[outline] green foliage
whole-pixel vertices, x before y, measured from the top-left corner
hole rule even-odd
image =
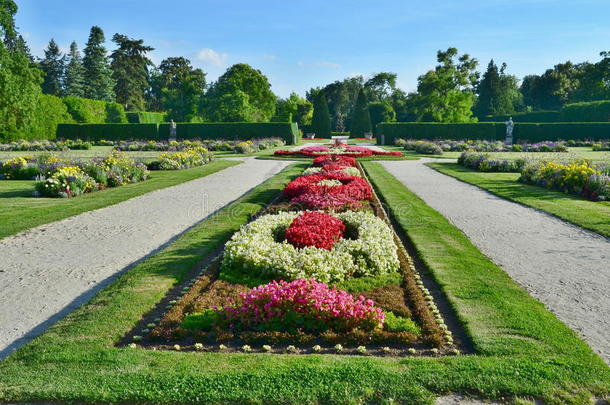
[[[368,107],[370,115],[371,123],[373,129],[376,133],[377,126],[379,123],[386,122],[392,122],[396,121],[396,114],[392,105],[386,102],[371,102]]]
[[[122,123],[127,122],[124,109],[121,104],[83,98],[71,97],[65,97],[63,100],[75,122],[80,123],[96,124],[100,123]]]
[[[376,288],[388,285],[399,285],[402,281],[402,277],[397,271],[376,276],[363,277],[351,278],[334,284],[333,286],[339,289],[345,290],[353,294],[372,290]]]
[[[358,138],[363,137],[365,133],[372,132],[371,119],[368,107],[368,103],[364,89],[360,89],[354,110],[351,122],[351,126],[350,130],[351,136]]]
[[[367,98],[371,102],[380,102],[389,100],[396,89],[397,74],[388,72],[381,72],[374,75],[364,83],[364,88]]]
[[[418,78],[417,93],[412,97],[413,111],[417,121],[440,122],[471,122],[475,121],[472,117],[472,108],[474,101],[473,87],[478,78],[478,74],[475,70],[478,63],[476,59],[472,59],[466,54],[459,56],[457,48],[449,48],[445,51],[438,51],[437,58],[439,65]]]
[[[255,69],[246,64],[237,64],[230,67],[211,87],[205,97],[203,107],[205,118],[213,122],[268,122],[274,115],[275,111],[276,97],[271,90],[267,77],[262,74],[260,70]]]
[[[604,123],[595,122],[589,123],[581,122],[575,123],[520,123],[516,124],[513,134],[516,140],[521,142],[526,141],[532,143],[544,141],[571,140],[601,140],[608,139],[610,132],[610,122]]]
[[[331,128],[330,115],[326,98],[324,91],[319,91],[314,100],[313,106],[313,110],[312,123],[311,130],[315,133],[318,138],[330,138]]]
[[[140,112],[126,112],[127,121],[130,123],[153,124],[159,124],[165,122],[165,113],[138,111]]]
[[[247,140],[260,138],[277,137],[282,139],[288,144],[294,144],[298,135],[297,126],[295,123],[244,123],[233,122],[235,123],[176,123],[176,130],[177,138],[182,139],[215,139],[238,140]],[[168,139],[170,124],[161,124],[159,127],[159,139]]]
[[[201,313],[187,314],[184,319],[180,326],[185,329],[197,331],[210,331],[219,318],[218,311],[211,309],[206,309]]]
[[[155,49],[151,47],[143,45],[144,40],[139,40],[131,39],[126,36],[116,33],[111,40],[117,44],[117,48],[110,56],[111,60],[112,76],[116,83],[114,87],[117,102],[121,103],[127,110],[141,110],[145,108],[145,92],[149,87],[149,76],[148,67],[153,63],[147,58],[146,54]]]
[[[506,122],[512,117],[513,121],[516,122],[542,123],[547,122],[559,122],[560,112],[558,111],[533,111],[531,112],[527,112],[504,115],[488,116],[482,117],[478,117],[479,121],[488,122]]]
[[[562,122],[606,122],[610,121],[610,100],[604,100],[600,101],[575,103],[565,105],[560,112],[560,116],[559,120]],[[605,138],[610,138],[610,135]]]
[[[202,98],[206,84],[206,74],[200,69],[196,69],[191,66],[191,62],[187,59],[182,57],[171,57],[162,61],[158,70],[154,71],[151,76],[152,92],[152,99],[153,109],[155,104],[159,111],[167,111],[167,120],[174,120],[178,122],[189,122],[197,117]]]
[[[85,82],[84,94],[87,98],[106,101],[115,101],[115,96],[114,89],[115,83],[112,77],[112,72],[106,48],[102,45],[105,41],[103,30],[97,26],[92,26],[89,38],[85,48],[83,61]]]
[[[64,59],[56,42],[52,38],[44,52],[44,57],[40,62],[40,67],[44,74],[44,79],[42,85],[41,85],[43,93],[57,96],[61,96],[63,92],[63,83],[65,66]]]
[[[59,124],[57,128],[57,137],[65,139],[82,139],[87,141],[110,140],[116,141],[123,140],[159,140],[158,124],[116,124],[110,123],[108,124]]]
[[[44,94],[40,98],[34,113],[35,119],[31,131],[27,134],[29,139],[54,139],[56,136],[57,125],[61,123],[70,123],[74,121],[62,99],[56,96]]]
[[[284,99],[278,98],[276,104],[276,111],[272,121],[277,122],[296,122],[301,128],[305,125],[310,125],[311,123],[313,111],[313,104],[307,100],[302,98],[296,93],[292,92],[288,98]]]
[[[421,335],[421,328],[411,319],[397,316],[392,312],[385,312],[384,328],[391,332],[409,332],[413,333],[417,335]]]
[[[316,99],[321,91],[324,93],[331,121],[331,127],[333,131],[344,132],[345,126],[349,127],[349,122],[345,122],[346,117],[352,116],[357,96],[365,81],[362,76],[350,77],[340,81],[336,81],[327,85],[323,88],[315,88],[310,90],[307,94],[307,99],[314,104],[314,112],[315,110]]]
[[[84,68],[81,56],[76,42],[72,42],[70,48],[70,52],[67,65],[66,64],[64,83],[64,95],[70,97],[84,97],[84,89],[85,85],[84,72]]]
[[[497,66],[492,59],[482,79],[478,84],[476,89],[478,97],[473,110],[477,117],[489,115],[509,114],[513,114],[522,101],[522,97],[517,85],[517,77],[505,74],[506,64],[504,63],[499,70]]]

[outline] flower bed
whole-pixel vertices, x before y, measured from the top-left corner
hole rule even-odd
[[[286,198],[294,198],[304,194],[325,195],[340,195],[358,200],[369,200],[372,196],[372,190],[367,181],[360,177],[345,175],[347,174],[317,174],[302,176],[294,180],[287,185],[283,193]],[[328,183],[329,180],[334,182]]]
[[[120,141],[116,142],[110,141],[99,141],[99,145],[109,146],[113,146],[117,149],[125,151],[182,151],[196,148],[203,147],[210,151],[230,151],[243,154],[252,153],[285,145],[285,142],[279,138],[264,138],[244,141],[240,140],[200,140],[164,141]]]
[[[330,250],[311,246],[300,248],[293,245],[285,239],[285,231],[300,214],[293,212],[284,212],[272,215],[265,215],[246,225],[232,237],[225,247],[223,269],[236,269],[258,276],[294,280],[300,278],[312,278],[324,282],[337,282],[348,278],[388,274],[398,269],[398,261],[391,231],[386,224],[372,213],[349,211],[333,215],[343,222],[347,228],[351,230],[352,238],[340,238]]]
[[[469,152],[463,152],[458,159],[458,164],[476,170],[484,172],[520,172],[523,167],[526,163],[526,160],[522,159],[511,160],[501,159],[492,159],[488,154]]]
[[[166,152],[161,154],[158,159],[151,162],[147,165],[150,170],[178,170],[205,165],[213,159],[213,154],[211,153],[205,148],[201,146],[192,147],[192,148],[174,152]]]
[[[567,152],[567,147],[565,142],[541,142],[533,144],[515,144],[508,146],[501,141],[473,140],[464,141],[446,140],[425,140],[403,139],[395,139],[395,145],[402,147],[406,150],[412,150],[418,153],[441,155],[444,151],[462,152],[466,151],[475,152]]]
[[[77,139],[78,140],[52,141],[47,140],[33,141],[28,141],[22,140],[5,144],[0,144],[0,151],[55,151],[78,150],[86,150],[91,149],[92,145],[91,143]]]
[[[274,152],[274,156],[300,156],[307,157],[334,156],[361,158],[373,156],[402,156],[402,153],[395,151],[380,151],[364,147],[342,145],[338,146],[308,146],[296,151],[281,150]]]

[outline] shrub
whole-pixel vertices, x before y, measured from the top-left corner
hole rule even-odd
[[[374,302],[361,296],[356,298],[344,290],[332,289],[325,284],[313,280],[299,279],[291,282],[279,281],[257,287],[246,293],[241,294],[243,304],[234,306],[227,306],[221,311],[226,323],[232,328],[238,330],[306,332],[321,332],[329,330],[336,332],[348,332],[358,329],[366,332],[383,326],[384,316],[383,310],[375,306]]]
[[[280,138],[287,144],[291,145],[297,143],[298,133],[297,123],[291,123],[279,122],[263,123],[225,122],[227,123],[176,123],[176,133],[178,139],[200,139],[204,141],[210,139],[235,140],[245,141],[266,138]],[[158,131],[158,139],[169,139],[170,124],[159,124]],[[130,139],[124,137],[121,139]]]
[[[207,164],[212,160],[213,156],[205,147],[195,147],[193,148],[175,152],[167,152],[160,155],[158,160],[149,163],[148,167],[152,170],[177,170],[200,166]]]
[[[49,177],[42,181],[36,183],[36,187],[37,191],[44,196],[53,197],[73,197],[96,190],[99,186],[94,179],[88,175],[80,168],[76,166],[67,166],[58,169]]]
[[[126,118],[129,123],[152,124],[159,124],[165,122],[165,113],[153,112],[145,112],[139,111],[141,112],[126,112]]]
[[[582,102],[578,103],[566,104],[562,109],[560,113],[560,121],[565,122],[606,122],[610,121],[610,100],[604,100],[602,101]]]
[[[385,312],[385,323],[384,327],[387,331],[394,332],[408,332],[413,333],[417,335],[421,335],[421,328],[411,319],[397,316],[392,312]]]
[[[507,160],[491,159],[489,155],[481,153],[463,152],[458,159],[458,164],[476,170],[484,172],[520,172],[526,163],[525,159]]]
[[[100,124],[103,123],[126,123],[127,120],[124,109],[121,104],[105,102],[105,101],[74,97],[64,97],[63,101],[74,121],[78,123]]]
[[[33,157],[29,156],[18,156],[4,161],[0,166],[0,172],[3,178],[11,180],[31,180],[40,174],[40,171],[37,165],[30,163]]]

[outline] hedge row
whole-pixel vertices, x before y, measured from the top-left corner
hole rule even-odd
[[[177,139],[212,139],[245,140],[259,138],[278,137],[283,139],[288,144],[298,144],[298,129],[296,123],[176,123]],[[170,124],[60,124],[57,129],[57,137],[65,139],[81,139],[91,141],[102,140],[168,140],[170,133]]]
[[[152,124],[159,124],[165,122],[165,113],[153,112],[127,112],[126,115],[129,123]]]
[[[392,145],[395,139],[401,138],[406,139],[424,139],[483,140],[505,140],[506,128],[504,123],[489,123],[456,123],[452,124],[440,123],[382,123],[378,125],[379,135],[377,139],[378,144]],[[566,140],[595,140],[610,139],[610,123],[516,123],[513,133],[514,142],[533,142]]]
[[[587,102],[568,104],[563,107],[560,114],[561,116],[561,121],[566,122],[610,122],[610,100],[603,100],[605,101]]]
[[[122,105],[117,103],[74,97],[67,97],[62,99],[66,105],[70,114],[75,122],[80,123],[88,123],[92,124],[107,123],[127,123],[127,119],[125,111]]]
[[[510,115],[503,115],[491,116],[479,117],[479,121],[484,122],[503,122],[508,121],[509,118],[512,117],[514,122],[537,123],[556,122],[560,121],[560,111],[534,111],[536,112],[521,113],[517,113]],[[590,120],[591,122],[596,121],[594,120]]]

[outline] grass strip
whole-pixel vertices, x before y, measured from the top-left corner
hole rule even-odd
[[[396,210],[405,205],[422,214],[420,218],[402,217],[402,221],[418,224],[416,233],[411,233],[411,225],[404,227],[414,241],[423,228],[446,232],[457,247],[451,246],[443,233],[416,239],[430,266],[440,260],[441,268],[433,270],[450,294],[461,293],[455,308],[465,308],[461,315],[478,340],[481,354],[467,356],[390,358],[357,356],[194,353],[117,348],[114,344],[178,282],[189,272],[191,266],[216,247],[287,183],[303,166],[292,166],[189,231],[167,248],[131,269],[87,304],[68,316],[42,335],[0,363],[0,402],[33,401],[196,403],[363,403],[397,402],[430,405],[437,393],[466,392],[492,398],[521,396],[543,398],[549,403],[587,403],[591,393],[601,396],[610,393],[610,371],[591,351],[564,326],[510,281],[507,276],[485,258],[450,224],[409,192],[376,163],[366,163],[367,167],[386,200],[394,200]],[[527,326],[537,315],[542,337],[537,340],[528,329],[512,337],[520,326]],[[466,255],[451,260],[457,261],[456,270],[444,267],[441,258],[451,253],[457,248]],[[517,319],[523,309],[534,311],[526,325]],[[487,276],[498,291],[481,285]],[[467,312],[473,306],[486,313]],[[510,347],[503,349],[498,339],[506,341]],[[523,308],[519,308],[519,300],[524,300]]]
[[[145,181],[114,188],[110,188],[72,198],[42,198],[33,196],[35,181],[7,180],[0,180],[0,239],[40,225],[56,221],[85,212],[109,206],[144,194],[152,191],[176,185],[209,175],[240,163],[240,161],[216,160],[206,165],[189,169],[172,171],[152,171],[149,178]]]
[[[426,164],[433,169],[467,183],[474,185],[503,198],[543,211],[586,229],[590,230],[606,237],[610,237],[610,202],[593,202],[574,195],[567,194],[537,186],[521,183],[516,180],[521,176],[517,173],[488,173],[472,170],[453,163],[439,162]]]

